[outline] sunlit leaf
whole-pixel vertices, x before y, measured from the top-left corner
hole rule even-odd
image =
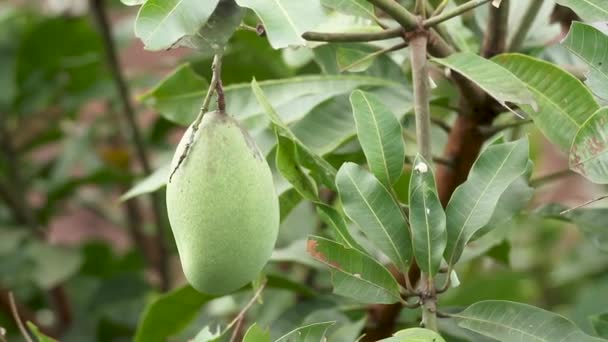
[[[446,223],[446,215],[437,194],[434,176],[431,165],[422,156],[418,155],[415,159],[409,189],[409,219],[412,235],[413,253],[421,270],[430,276],[434,276],[438,271],[447,242]]]
[[[528,140],[524,138],[517,141],[508,143],[492,144],[483,151],[473,166],[466,181],[456,189],[449,202],[446,209],[448,241],[444,255],[450,265],[455,264],[461,256],[466,244],[475,233],[489,222],[501,196],[508,187],[512,183],[526,171],[529,158]]]
[[[355,299],[363,303],[382,303],[387,304],[400,302],[399,286],[396,280],[386,268],[366,254],[354,249],[346,247],[338,243],[324,238],[311,236],[307,243],[307,251],[314,258],[329,267],[332,274],[333,289],[336,294]]]
[[[412,259],[412,246],[407,224],[399,205],[388,190],[371,174],[358,165],[349,162],[342,165],[337,174],[336,183],[341,200],[346,214],[385,255],[401,270],[405,270]]]
[[[36,338],[37,342],[57,342],[57,340],[46,335],[42,333],[38,327],[28,320],[26,323],[28,328]]]
[[[587,21],[593,22],[598,21],[608,21],[608,4],[603,0],[556,0],[557,3],[564,6],[569,7],[575,11],[581,18]]]
[[[304,2],[291,0],[236,0],[239,5],[245,7],[252,9],[262,21],[270,43],[276,49],[283,48],[289,46],[304,45],[306,41],[301,36],[303,33],[312,29],[323,20],[325,14],[321,5],[320,0],[309,0]]]
[[[321,0],[321,4],[325,7],[329,8],[336,11],[344,13],[362,17],[375,20],[376,16],[374,12],[374,8],[372,4],[364,0]]]
[[[271,340],[270,335],[270,331],[266,330],[264,330],[257,325],[257,323],[254,323],[253,325],[248,328],[243,338],[243,342],[270,342]]]
[[[608,184],[608,108],[603,108],[598,111],[583,124],[575,138],[570,151],[569,161],[571,169],[579,173],[595,183],[604,184]]]
[[[458,322],[459,326],[504,342],[515,342],[526,341],[551,342],[555,341],[568,342],[598,342],[603,340],[585,334],[570,321],[563,317],[551,312],[525,304],[505,301],[482,301],[472,305],[462,312],[452,315]]]
[[[394,333],[393,337],[388,338],[378,341],[381,342],[445,342],[445,340],[437,333],[431,330],[422,328],[408,328]]]
[[[315,323],[308,325],[300,327],[279,338],[274,342],[314,342],[323,341],[328,328],[334,324],[335,324],[335,321],[325,322]]]
[[[535,97],[538,108],[527,106],[520,107],[534,120],[535,125],[540,129],[547,138],[565,151],[569,150],[576,134],[582,125],[598,108],[593,96],[580,80],[553,64],[521,54],[503,54],[491,59],[508,70],[521,80],[530,90]]]
[[[132,198],[145,194],[153,192],[165,186],[169,176],[170,166],[169,162],[156,170],[151,174],[140,181],[136,184],[124,194],[120,197],[121,201],[125,201]]]
[[[395,115],[377,98],[370,94],[357,90],[352,93],[350,99],[355,120],[359,141],[368,161],[369,166],[373,174],[387,187],[391,187],[402,174],[405,155],[405,148],[402,133],[401,126]]]

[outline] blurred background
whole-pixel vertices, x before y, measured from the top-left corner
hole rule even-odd
[[[63,341],[130,341],[147,302],[156,295],[184,283],[165,213],[163,190],[124,201],[119,200],[136,182],[168,162],[184,129],[165,119],[152,102],[163,95],[149,96],[158,82],[187,60],[199,75],[209,80],[211,54],[184,49],[148,53],[133,33],[133,23],[137,10],[116,0],[59,0],[31,1],[3,0],[0,4],[0,322],[10,341],[18,338],[8,294],[13,292],[21,319],[31,321],[44,332]],[[496,244],[488,257],[473,257],[460,274],[463,285],[442,297],[442,305],[463,306],[485,298],[515,300],[551,308],[570,317],[586,330],[591,330],[587,317],[608,308],[608,254],[603,254],[588,241],[581,230],[568,223],[527,214],[517,221],[509,244]],[[224,59],[223,78],[226,85],[250,82],[253,77],[259,80],[284,78],[321,71],[315,60],[296,53],[272,50],[265,39],[245,29],[234,34]],[[297,324],[316,309],[322,308],[322,296],[313,304],[290,292],[267,289],[266,302],[252,313],[277,329],[286,329]],[[541,185],[532,203],[578,204],[601,193],[601,189],[573,175]],[[278,248],[290,247],[318,227],[311,204],[302,202],[283,223]],[[184,340],[210,322],[221,322],[234,316],[248,297],[239,295],[214,300],[176,340]],[[537,177],[567,168],[567,159],[531,130]],[[299,283],[310,277],[309,267],[282,262],[271,265],[272,269]],[[294,258],[300,252],[283,250]],[[512,267],[496,267],[496,260]],[[492,267],[488,267],[488,258],[493,258]]]

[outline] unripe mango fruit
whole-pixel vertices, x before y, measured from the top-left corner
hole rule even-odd
[[[228,115],[217,112],[205,113],[187,154],[179,167],[175,170],[190,138],[192,126],[186,131],[176,150],[171,167],[175,171],[167,185],[166,194],[168,215],[175,239],[184,273],[189,283],[198,291],[209,294],[227,294],[245,285],[257,276],[269,259],[277,239],[279,223],[279,207],[270,168],[253,139],[237,122]]]

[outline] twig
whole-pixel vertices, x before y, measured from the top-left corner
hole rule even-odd
[[[145,145],[139,128],[135,118],[135,111],[130,100],[130,91],[119,64],[118,57],[109,22],[104,6],[104,0],[90,0],[90,4],[91,10],[99,27],[106,55],[106,60],[119,96],[120,102],[123,108],[122,112],[124,116],[130,131],[132,140],[135,147],[136,155],[146,175],[150,175],[153,171],[147,155]],[[159,255],[157,269],[160,276],[162,290],[168,290],[170,286],[170,276],[167,252],[164,235],[165,226],[163,216],[162,198],[158,192],[152,192],[150,195],[156,227],[156,241]]]
[[[430,17],[434,17],[440,15],[449,3],[449,0],[442,0],[442,1],[433,12]]]
[[[479,126],[478,128],[481,133],[488,137],[490,137],[502,131],[507,129],[514,128],[533,123],[533,119],[521,119],[515,121],[499,125],[491,126]]]
[[[306,32],[301,36],[305,39],[309,41],[336,42],[368,42],[401,37],[403,33],[403,28],[399,27],[376,32],[338,33],[314,32]]]
[[[597,202],[606,199],[608,199],[608,194],[588,201],[581,204],[560,212],[560,215],[564,215],[574,210],[579,209],[581,208]]]
[[[438,127],[444,131],[444,132],[449,134],[451,130],[451,127],[444,121],[440,119],[435,117],[431,117],[430,119],[432,124],[436,125]]]
[[[573,173],[570,169],[566,169],[562,170],[547,174],[534,179],[530,180],[530,186],[534,187],[534,188],[542,186],[546,184],[563,178],[566,177],[574,175],[574,171]]]
[[[228,325],[224,331],[229,331],[232,327],[240,323],[244,317],[246,313],[257,300],[266,286],[267,282],[266,281],[260,285],[260,286],[254,294],[254,295],[241,311],[237,315]],[[236,334],[233,335],[230,341],[232,342],[236,341]],[[239,329],[235,329],[236,332]]]
[[[517,28],[516,32],[513,37],[509,45],[508,51],[518,51],[522,46],[527,36],[529,31],[533,24],[543,4],[543,0],[534,0],[529,2],[528,8],[526,10],[525,14],[522,19]]]
[[[202,104],[201,109],[193,123],[188,142],[185,147],[183,153],[181,154],[177,164],[175,168],[173,169],[169,178],[169,182],[171,182],[173,176],[182,164],[186,157],[194,142],[194,139],[204,115],[207,113],[212,97],[213,93],[217,90],[218,78],[219,74],[215,71],[221,69],[221,55],[215,55],[212,64],[212,76],[209,87]],[[218,103],[219,101],[219,95],[218,97]],[[218,110],[219,108],[219,102],[218,104]]]
[[[448,11],[442,14],[436,15],[428,19],[423,22],[423,26],[428,28],[453,18],[491,1],[492,0],[471,0]]]
[[[506,42],[508,31],[509,0],[502,0],[501,5],[497,8],[493,6],[490,7],[490,14],[487,23],[488,23],[482,49],[482,55],[487,58],[493,57],[493,56],[503,52],[506,50]]]
[[[12,314],[19,329],[25,340],[29,342],[33,342],[33,341],[22,321],[19,315],[19,314],[15,300],[12,292],[9,292],[8,295]]]

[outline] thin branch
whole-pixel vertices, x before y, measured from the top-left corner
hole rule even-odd
[[[370,59],[372,59],[380,55],[381,55],[402,49],[408,46],[408,42],[403,42],[393,46],[379,50],[369,54],[345,67],[341,68],[340,67],[340,72],[348,70]]]
[[[517,28],[516,32],[513,37],[509,45],[508,51],[518,51],[522,46],[543,4],[543,0],[534,0],[529,2],[528,8],[526,10],[525,14],[522,19]]]
[[[428,162],[432,161],[431,146],[431,137],[430,132],[431,120],[429,100],[428,74],[427,69],[427,36],[425,31],[414,35],[410,40],[410,57],[411,61],[415,103],[414,108],[416,123],[417,140],[419,152]]]
[[[19,314],[15,300],[12,292],[9,292],[8,295],[12,314],[17,325],[19,329],[25,340],[29,342],[33,342],[33,341],[27,330],[24,325],[19,315]]]
[[[322,32],[306,32],[301,36],[305,39],[309,41],[336,42],[366,42],[383,40],[401,37],[403,33],[403,28],[399,27],[397,28],[392,28],[377,32],[330,33]]]
[[[123,110],[122,112],[128,125],[133,143],[135,147],[136,155],[146,175],[150,175],[153,171],[146,150],[143,138],[137,123],[135,112],[130,100],[130,91],[120,66],[114,40],[112,36],[111,27],[104,6],[104,0],[90,0],[90,7],[99,27],[106,55],[106,61],[110,70]],[[163,210],[162,199],[159,192],[152,192],[150,196],[156,228],[156,240],[159,255],[157,269],[159,273],[161,281],[161,290],[167,290],[170,286],[170,275],[168,262],[167,249],[164,236],[165,226],[163,216]]]
[[[449,0],[442,0],[442,1],[433,12],[431,16],[432,17],[434,17],[440,15],[449,3]]]
[[[471,0],[448,11],[442,14],[436,15],[428,19],[423,22],[423,26],[428,28],[436,25],[453,18],[487,3],[492,0]]]
[[[242,321],[246,313],[257,300],[258,299],[265,288],[267,282],[263,282],[265,283],[262,283],[248,303],[245,305],[237,315],[228,325],[225,330],[225,331],[229,331],[230,329],[236,325],[241,321]],[[231,342],[235,341],[236,335],[235,337],[234,333],[231,339]]]
[[[574,171],[573,173],[570,169],[565,169],[563,170],[562,170],[547,174],[534,179],[530,180],[530,186],[536,188],[561,179],[567,177],[574,175]]]
[[[487,27],[482,50],[482,55],[487,58],[492,57],[505,51],[506,49],[506,42],[508,31],[509,0],[503,0],[498,8],[491,6],[490,9],[490,15],[488,16]]]
[[[479,126],[478,129],[481,133],[488,137],[490,137],[504,130],[514,128],[533,123],[533,119],[525,119],[521,120],[510,122],[503,124],[491,126]]]
[[[432,123],[441,129],[445,132],[449,134],[451,130],[451,126],[449,125],[444,121],[438,118],[434,117],[431,116],[431,123]]]
[[[560,215],[564,215],[572,211],[589,205],[605,199],[608,199],[608,194],[585,202],[581,204],[560,212]]]

